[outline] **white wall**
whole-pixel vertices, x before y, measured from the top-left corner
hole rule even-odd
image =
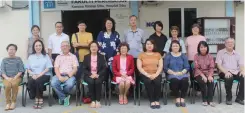
[[[236,25],[236,33],[235,31],[236,35],[236,48],[235,46],[236,50],[243,56],[244,59],[244,37],[245,39],[244,34],[244,4],[239,4],[238,6],[234,6],[236,7],[235,9]]]
[[[61,21],[61,11],[56,11],[52,12],[41,12],[41,24],[40,22],[41,30],[41,37],[45,39],[44,40],[45,48],[47,48],[49,35],[50,35],[54,33],[55,33],[55,24],[57,21]]]
[[[144,29],[148,32],[149,35],[153,33],[154,31],[155,30],[151,27],[148,27],[148,28],[145,26],[146,22],[153,22],[159,20],[163,22],[163,25],[164,27],[162,32],[168,36],[169,32],[169,24],[168,9],[171,8],[197,8],[197,17],[221,17],[225,16],[225,2],[223,1],[160,1],[162,2],[158,5],[157,6],[155,5],[150,6],[142,5],[140,9],[139,15],[140,19],[140,27]]]
[[[18,50],[16,55],[21,57],[24,61],[26,59],[27,51],[27,42],[29,35],[30,31],[29,30],[29,14],[27,9],[19,10],[13,10],[5,6],[4,8],[0,8],[0,30],[1,34],[0,51],[0,58],[6,57],[8,55],[6,49],[7,45],[11,43],[15,44],[18,46]],[[10,1],[7,2],[10,6],[12,2]]]

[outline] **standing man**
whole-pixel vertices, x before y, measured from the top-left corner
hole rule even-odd
[[[121,42],[125,42],[129,44],[130,48],[129,52],[128,53],[134,57],[134,63],[136,66],[136,63],[138,56],[142,51],[143,53],[143,42],[144,44],[146,39],[144,31],[142,29],[138,28],[137,27],[137,17],[134,15],[133,15],[129,17],[129,21],[131,28],[128,29],[124,31],[124,37],[122,37]],[[137,68],[135,70],[136,78],[136,82],[138,85],[139,76],[139,72]],[[136,86],[138,86],[137,84]],[[136,91],[138,91],[137,89]]]
[[[83,67],[82,66],[84,65],[82,65],[84,58],[84,56],[88,54],[89,52],[88,46],[91,41],[92,43],[93,39],[92,34],[88,32],[86,32],[86,27],[87,27],[85,22],[84,21],[80,21],[77,23],[79,31],[78,32],[73,34],[72,36],[72,40],[71,41],[74,48],[76,54],[79,60],[79,67],[78,72],[75,79],[80,80],[82,76],[82,71]]]
[[[219,75],[222,80],[223,78],[225,82],[226,96],[226,104],[228,105],[232,105],[232,88],[233,80],[237,80],[240,82],[239,91],[237,97],[235,101],[236,102],[242,105],[244,105],[244,75],[245,77],[244,70],[244,66],[243,57],[241,57],[239,53],[237,53],[234,49],[235,42],[234,38],[227,38],[225,41],[225,48],[219,51],[217,54],[216,62],[219,70],[220,70],[220,74]]]
[[[62,53],[61,48],[61,43],[64,41],[68,41],[69,43],[69,36],[67,34],[63,33],[63,26],[62,22],[56,22],[55,25],[56,32],[50,35],[48,41],[48,54],[51,59],[51,60],[53,64],[55,60],[58,55]],[[53,96],[56,100],[58,98],[56,94],[54,93],[53,92]],[[55,74],[55,72],[53,68],[53,77]]]
[[[74,76],[76,74],[78,66],[79,66],[76,56],[71,53],[70,52],[70,42],[66,41],[63,41],[61,44],[62,53],[59,55],[57,57],[54,64],[55,71],[56,75],[52,78],[51,83],[51,85],[54,90],[58,96],[59,98],[59,103],[60,105],[69,106],[70,94],[70,93],[76,82],[74,81],[76,80]],[[64,87],[62,88],[61,89],[61,84],[64,84]]]
[[[54,62],[57,56],[62,53],[61,50],[61,43],[64,41],[68,41],[69,43],[69,36],[67,34],[63,33],[63,26],[62,22],[56,22],[55,25],[56,32],[49,36],[48,43],[48,53],[50,57],[52,62]]]

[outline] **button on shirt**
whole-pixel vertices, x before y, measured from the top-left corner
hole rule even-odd
[[[137,28],[135,32],[133,31],[131,30],[133,29],[129,29],[125,31],[124,32],[124,37],[122,37],[121,42],[127,42],[129,44],[130,48],[129,52],[128,53],[132,55],[135,58],[137,58],[140,53],[143,52],[143,45],[141,44],[145,43],[146,38],[145,37],[144,31],[141,29]]]
[[[240,72],[240,67],[244,65],[243,60],[244,59],[240,56],[241,55],[234,50],[233,50],[232,54],[229,54],[227,50],[225,49],[220,50],[217,54],[216,61],[216,63],[220,65],[228,71],[229,71],[233,74],[238,74],[239,70]]]
[[[27,69],[31,70],[33,73],[30,74],[38,74],[42,73],[45,69],[48,69],[53,67],[52,64],[52,63],[49,56],[47,55],[39,55],[33,54],[29,56],[28,59]],[[51,75],[51,71],[47,72],[43,75]]]
[[[61,48],[61,43],[64,41],[68,41],[69,43],[69,36],[67,34],[63,33],[59,36],[55,33],[49,36],[48,44],[48,48],[51,49],[52,49],[52,54],[61,54],[62,53]]]
[[[55,63],[54,67],[59,68],[60,73],[62,74],[66,74],[70,73],[73,69],[73,67],[77,67],[79,66],[78,61],[75,55],[71,53],[70,53],[66,55],[63,54],[59,55],[58,55],[55,61]]]

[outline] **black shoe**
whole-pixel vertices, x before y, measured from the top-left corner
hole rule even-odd
[[[152,109],[156,109],[156,105],[150,105],[151,110]]]
[[[157,109],[160,109],[162,107],[159,105],[155,105],[156,110]]]
[[[244,101],[237,99],[234,101],[240,104],[243,105],[244,105]]]
[[[180,102],[180,106],[185,107],[186,107],[186,103],[184,102]]]
[[[175,103],[176,107],[180,107],[181,106],[180,103],[181,102],[177,102]]]
[[[231,101],[227,100],[226,101],[227,106],[228,105],[232,105],[232,101],[230,100]]]

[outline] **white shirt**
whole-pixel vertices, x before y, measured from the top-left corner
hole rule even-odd
[[[69,36],[67,34],[63,33],[59,36],[58,37],[57,33],[55,33],[49,36],[48,45],[48,49],[52,49],[52,54],[61,54],[62,53],[61,48],[61,43],[64,41],[68,41],[69,43]]]

